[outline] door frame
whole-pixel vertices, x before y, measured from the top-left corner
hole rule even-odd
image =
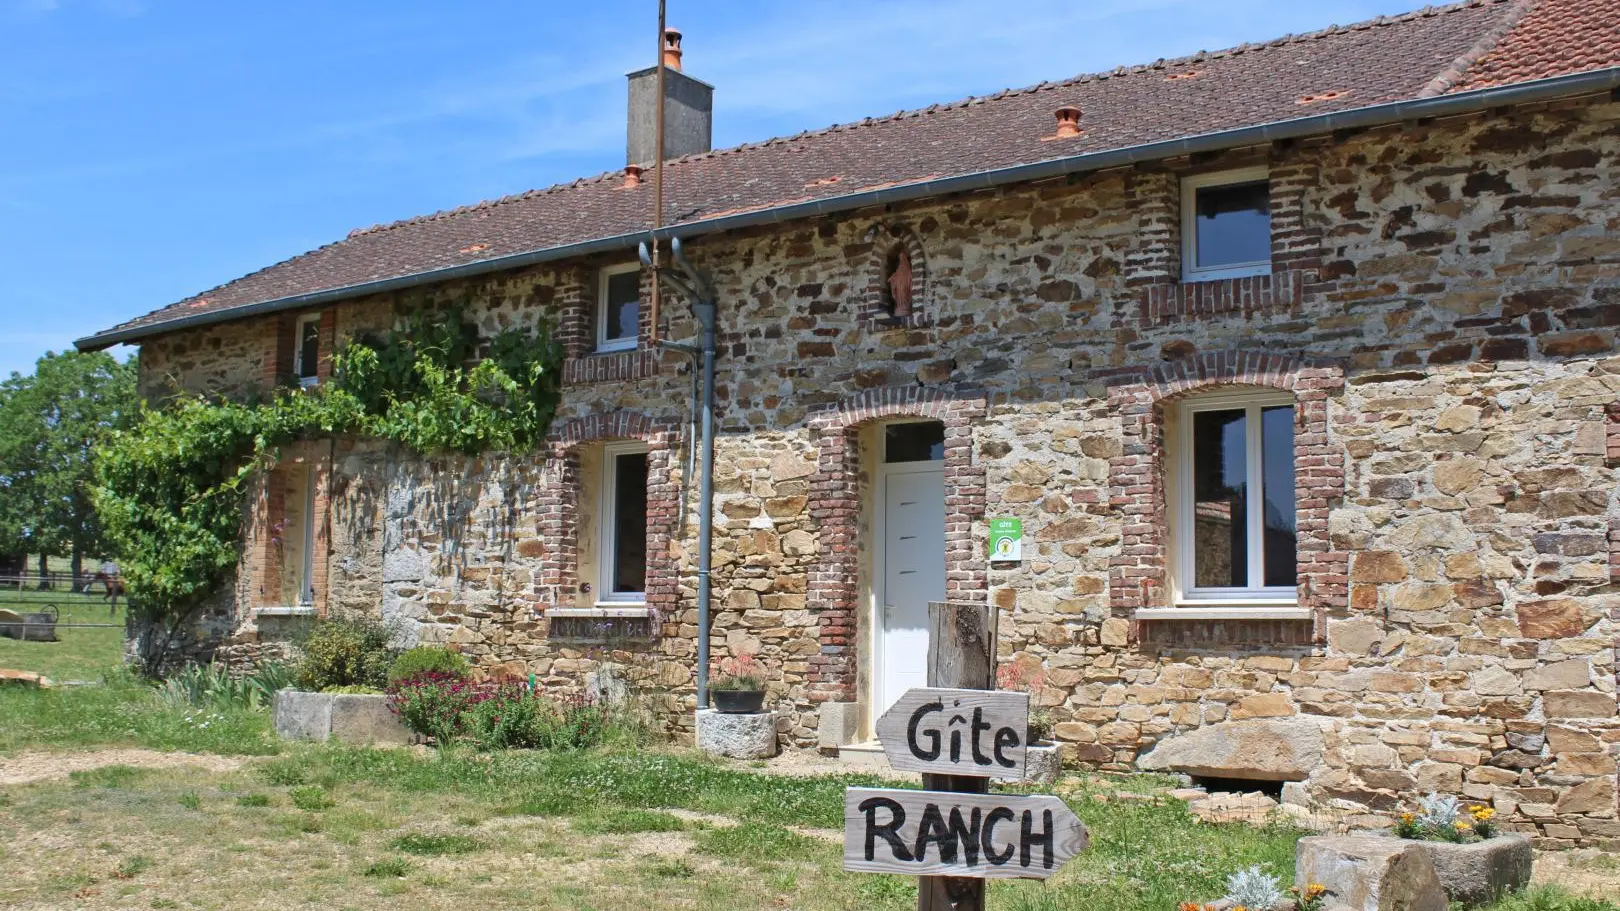
[[[868,599],[868,632],[865,638],[871,656],[868,686],[857,696],[865,704],[866,734],[875,736],[879,697],[883,688],[884,670],[883,635],[887,627],[884,606],[886,581],[887,494],[890,476],[898,474],[938,474],[941,478],[941,497],[947,500],[944,480],[946,463],[942,460],[894,463],[884,461],[886,454],[882,450],[882,428],[901,424],[924,423],[939,423],[938,419],[925,418],[885,422],[878,427],[878,450],[874,455],[877,463],[873,468],[872,535],[870,558],[871,589]]]

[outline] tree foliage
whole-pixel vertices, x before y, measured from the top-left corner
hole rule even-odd
[[[393,333],[356,340],[335,356],[333,381],[313,389],[281,389],[264,402],[240,403],[185,397],[162,408],[143,410],[134,427],[113,437],[98,453],[95,500],[121,563],[133,615],[142,626],[142,658],[148,673],[159,673],[174,640],[215,593],[232,581],[239,558],[245,496],[257,474],[274,462],[277,446],[300,439],[348,435],[391,439],[422,453],[452,452],[531,451],[544,440],[559,398],[561,351],[545,325],[536,333],[511,329],[495,337],[485,357],[469,365],[476,351],[476,331],[456,309],[416,316]]]
[[[94,449],[116,432],[128,426],[137,412],[134,363],[121,363],[107,353],[48,353],[38,361],[33,375],[14,374],[0,386],[0,554],[35,553],[78,556],[105,553],[106,547],[91,497]]]

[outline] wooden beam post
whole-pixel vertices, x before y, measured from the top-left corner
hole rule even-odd
[[[993,690],[996,648],[993,618],[988,605],[950,602],[929,602],[929,649],[927,661],[927,682],[930,687]],[[985,904],[985,880],[976,878],[929,876],[918,878],[918,911],[983,911]],[[924,773],[923,789],[964,793],[988,793],[990,779],[986,777],[929,774]]]

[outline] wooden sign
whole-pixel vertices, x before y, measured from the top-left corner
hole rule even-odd
[[[851,788],[846,791],[844,869],[852,871],[978,878],[1046,878],[1089,845],[1087,829],[1060,799],[1052,796],[1020,796],[884,789]]]
[[[876,733],[893,768],[900,770],[1021,780],[1025,771],[1029,709],[1027,693],[965,689],[921,688],[909,690],[876,722]]]

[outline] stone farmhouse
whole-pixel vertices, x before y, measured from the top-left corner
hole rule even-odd
[[[662,228],[713,286],[717,340],[711,581],[713,658],[751,652],[766,666],[783,745],[860,753],[882,708],[924,676],[926,601],[952,599],[994,604],[1005,676],[1031,688],[1072,765],[1173,770],[1358,814],[1438,791],[1494,804],[1503,820],[1551,845],[1615,843],[1620,543],[1620,0],[1476,0],[1037,86],[711,151],[712,88],[681,70],[679,33],[669,33]],[[406,639],[449,643],[485,668],[563,688],[625,684],[657,701],[673,730],[689,729],[697,700],[700,477],[695,311],[637,260],[653,231],[655,67],[630,75],[629,164],[621,171],[365,230],[80,341],[82,349],[138,343],[144,394],[248,397],[280,382],[319,386],[344,340],[431,307],[462,305],[484,332],[554,320],[567,351],[565,399],[546,453],[478,458],[424,457],[364,439],[315,439],[288,446],[247,502],[240,579],[206,622],[219,656],[249,661],[301,615],[365,613],[399,624]],[[1020,558],[991,559],[990,520],[1021,519]]]

